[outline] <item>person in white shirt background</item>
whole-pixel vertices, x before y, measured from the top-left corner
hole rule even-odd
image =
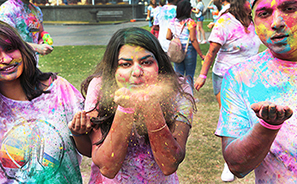
[[[251,9],[248,0],[230,0],[230,8],[222,14],[212,30],[210,36],[208,40],[210,44],[209,50],[207,54],[199,75],[194,85],[197,91],[205,84],[208,72],[214,61],[212,77],[214,93],[218,102],[220,109],[221,107],[221,102],[220,97],[221,85],[223,77],[228,68],[237,63],[245,61],[248,58],[257,54],[261,42],[258,37],[255,33],[255,28],[252,21],[251,16]],[[229,170],[227,165],[225,163],[225,168],[222,173],[221,177],[223,181],[234,181],[234,176]]]
[[[176,6],[177,0],[168,0],[168,3],[161,8],[160,9],[158,13],[157,13],[153,24],[155,25],[159,25],[159,34],[158,39],[161,45],[163,50],[167,53],[170,41],[166,39],[166,36],[169,22],[176,16]]]

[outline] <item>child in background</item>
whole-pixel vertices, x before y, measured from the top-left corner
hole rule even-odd
[[[197,24],[197,32],[198,42],[202,44],[208,43],[207,42],[205,35],[205,32],[203,28],[204,14],[203,16],[204,4],[202,1],[203,0],[197,0],[197,4],[196,7],[194,7],[192,11],[195,13]],[[201,39],[201,35],[202,37],[202,42]]]
[[[157,5],[156,0],[150,0],[150,3],[147,10],[147,14],[146,21],[149,21],[149,27],[151,28],[153,26],[154,16]]]

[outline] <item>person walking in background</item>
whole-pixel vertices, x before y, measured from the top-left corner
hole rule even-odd
[[[211,15],[212,13],[213,21],[214,22],[216,22],[219,17],[219,12],[221,11],[222,7],[221,1],[219,0],[212,0],[207,8],[210,9]]]
[[[252,21],[251,16],[251,9],[248,0],[231,0],[230,7],[219,19],[212,30],[209,38],[210,46],[204,62],[201,69],[199,77],[196,80],[195,84],[194,84],[197,91],[204,85],[207,77],[207,74],[214,60],[215,60],[213,68],[212,79],[213,83],[214,95],[215,95],[219,105],[219,108],[221,108],[221,102],[220,97],[221,85],[223,77],[228,68],[237,63],[242,62],[248,58],[257,54],[261,42],[258,37],[255,33],[255,28]],[[233,174],[229,171],[228,167],[226,164],[221,177],[223,181],[230,181],[234,180]]]
[[[146,21],[149,21],[149,26],[150,28],[153,26],[154,18],[154,14],[156,13],[154,13],[156,9],[157,5],[156,0],[150,0],[150,2],[147,10],[147,14]]]
[[[221,0],[221,3],[222,7],[219,13],[218,17],[219,17],[227,11],[230,7],[230,1],[232,0]]]
[[[167,55],[163,50],[156,37],[144,29],[134,27],[119,30],[113,35],[108,44],[103,59],[98,66],[94,74],[87,78],[83,84],[83,91],[87,94],[85,105],[86,112],[79,113],[69,124],[69,128],[74,135],[77,148],[82,154],[91,157],[93,162],[90,183],[157,183],[172,184],[179,183],[176,171],[185,156],[186,144],[191,126],[195,105],[190,86],[185,79],[176,74]]]
[[[203,44],[207,43],[205,35],[205,32],[203,28],[204,15],[203,17],[204,3],[203,4],[202,0],[197,0],[197,6],[192,9],[193,13],[195,13],[197,24],[197,32],[198,42],[202,44]],[[201,39],[202,37],[202,41]]]
[[[190,76],[190,83],[193,89],[193,83],[196,66],[197,60],[197,52],[202,60],[204,60],[204,56],[201,51],[199,44],[196,37],[196,24],[194,20],[190,18],[192,8],[190,2],[187,0],[181,0],[177,5],[176,17],[171,20],[169,24],[166,38],[171,41],[173,37],[178,37],[181,41],[183,49],[185,50],[188,41],[188,44],[186,58],[180,63],[174,63],[174,70],[184,76]]]
[[[0,127],[0,183],[33,183],[56,184],[65,183],[78,184],[82,184],[82,179],[79,166],[81,157],[76,150],[71,138],[67,123],[73,119],[75,112],[83,110],[83,98],[79,91],[74,88],[71,84],[64,79],[52,73],[43,73],[37,68],[33,50],[27,43],[23,41],[17,31],[8,24],[0,21]]]
[[[221,11],[222,7],[221,0],[212,0],[209,2],[211,3],[209,4],[214,3],[206,8],[210,9],[211,15],[212,13],[213,21],[214,22],[211,22],[206,26],[211,29],[212,29],[213,25],[215,24],[219,17],[219,12]]]
[[[154,21],[157,14],[158,14],[162,7],[166,4],[166,0],[160,0],[159,2],[159,6],[156,7],[154,13]],[[153,25],[151,29],[151,33],[156,36],[157,39],[159,36],[159,25]]]
[[[256,32],[261,40],[268,49],[261,53],[241,63],[232,66],[226,73],[223,80],[221,93],[222,103],[218,125],[215,134],[222,138],[222,146],[224,158],[228,164],[231,171],[239,178],[245,177],[249,173],[254,170],[256,184],[268,183],[283,184],[290,184],[297,183],[297,157],[296,146],[297,142],[296,137],[297,128],[296,124],[297,114],[297,86],[296,82],[297,70],[297,34],[296,30],[297,14],[297,0],[277,0],[273,1],[267,0],[252,0],[252,14]]]
[[[222,7],[220,11],[219,10],[218,18],[227,11],[230,7],[230,0],[220,0],[221,4]],[[209,24],[208,23],[208,27],[211,29],[212,29],[215,23],[214,22]]]
[[[0,6],[0,20],[5,22],[9,24],[17,30],[23,40],[29,44],[38,54],[45,55],[50,53],[53,51],[53,47],[47,44],[45,44],[43,39],[41,35],[48,34],[43,27],[43,15],[41,9],[33,4],[28,1],[30,0],[8,0]],[[38,62],[38,56],[37,59]]]
[[[156,7],[154,15],[154,20],[156,16],[160,11],[161,9],[166,3],[166,0],[160,0],[159,2],[159,6]]]
[[[170,41],[166,39],[167,31],[170,20],[174,18],[176,15],[176,1],[178,0],[168,0],[168,3],[162,7],[158,13],[157,13],[154,21],[154,25],[158,25],[159,27],[159,34],[158,39],[164,51],[167,52],[168,50],[169,45]]]

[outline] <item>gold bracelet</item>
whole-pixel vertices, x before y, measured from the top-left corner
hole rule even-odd
[[[149,131],[153,133],[156,132],[161,131],[163,129],[168,125],[165,123],[164,126],[162,126],[161,128],[154,130]]]

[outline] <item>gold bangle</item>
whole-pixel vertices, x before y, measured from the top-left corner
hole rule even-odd
[[[166,122],[161,128],[154,130],[149,131],[153,133],[156,132],[161,131],[163,129],[167,126]]]

